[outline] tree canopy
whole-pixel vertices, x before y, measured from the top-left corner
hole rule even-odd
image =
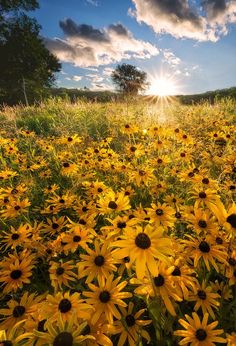
[[[126,94],[136,95],[139,92],[145,90],[145,89],[148,84],[146,80],[147,80],[147,76],[146,72],[140,70],[136,67],[132,65],[128,64],[121,64],[123,65],[118,65],[114,71],[113,72],[111,76],[113,83],[117,86],[118,90]]]
[[[8,16],[3,15],[0,19],[0,69],[1,73],[0,84],[0,103],[15,104],[20,102],[24,103],[33,102],[41,96],[45,91],[45,89],[53,85],[55,78],[54,73],[59,71],[61,66],[57,58],[52,54],[48,50],[45,46],[43,40],[40,36],[40,26],[35,19],[31,18],[19,10],[28,10],[35,9],[38,5],[37,1],[33,0],[28,1],[24,0],[1,1],[0,7],[6,11],[14,11],[14,13]]]

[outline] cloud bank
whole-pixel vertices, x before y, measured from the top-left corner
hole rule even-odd
[[[236,0],[201,0],[201,7],[194,6],[192,1],[186,0],[132,0],[135,6],[135,10],[129,9],[128,13],[136,18],[139,23],[144,23],[152,27],[157,34],[164,33],[170,34],[177,38],[188,38],[203,41],[217,41],[222,35],[226,35],[228,31],[228,24],[236,22]]]
[[[160,53],[157,47],[151,43],[136,39],[131,32],[120,23],[111,25],[102,29],[98,29],[86,24],[78,24],[69,18],[58,23],[64,34],[64,38],[45,39],[45,44],[48,49],[58,57],[61,61],[73,63],[75,66],[86,67],[94,67],[118,62],[124,59],[129,59],[133,58],[140,59],[148,59]]]

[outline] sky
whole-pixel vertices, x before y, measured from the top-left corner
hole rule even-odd
[[[40,8],[30,14],[38,20],[42,27],[41,34],[48,49],[57,56],[62,64],[62,70],[57,76],[57,87],[78,88],[88,87],[93,90],[108,90],[114,87],[109,76],[117,65],[125,63],[134,65],[146,72],[151,85],[162,78],[169,80],[176,85],[175,94],[190,94],[236,86],[236,0],[39,0]]]

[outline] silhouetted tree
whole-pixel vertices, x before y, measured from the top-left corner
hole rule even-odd
[[[111,76],[113,83],[117,86],[118,90],[124,93],[125,94],[136,95],[141,91],[145,90],[145,89],[148,84],[146,80],[147,80],[147,76],[146,72],[142,71],[141,71],[136,67],[132,65],[128,64],[121,64],[123,65],[118,65],[114,71],[113,71]]]
[[[32,102],[42,96],[46,89],[45,88],[52,86],[55,80],[54,73],[60,71],[61,66],[57,58],[52,54],[48,50],[45,46],[43,40],[40,36],[40,26],[35,19],[28,17],[22,10],[32,10],[38,7],[38,2],[34,0],[0,0],[0,10],[2,10],[2,14],[0,17],[0,69],[1,73],[0,78],[0,103],[15,104],[20,102],[25,103]]]

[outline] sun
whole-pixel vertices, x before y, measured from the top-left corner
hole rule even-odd
[[[163,76],[162,76],[154,78],[153,76],[150,82],[150,86],[148,90],[148,94],[151,95],[156,95],[162,97],[171,96],[176,95],[178,89],[175,81],[171,78]]]

